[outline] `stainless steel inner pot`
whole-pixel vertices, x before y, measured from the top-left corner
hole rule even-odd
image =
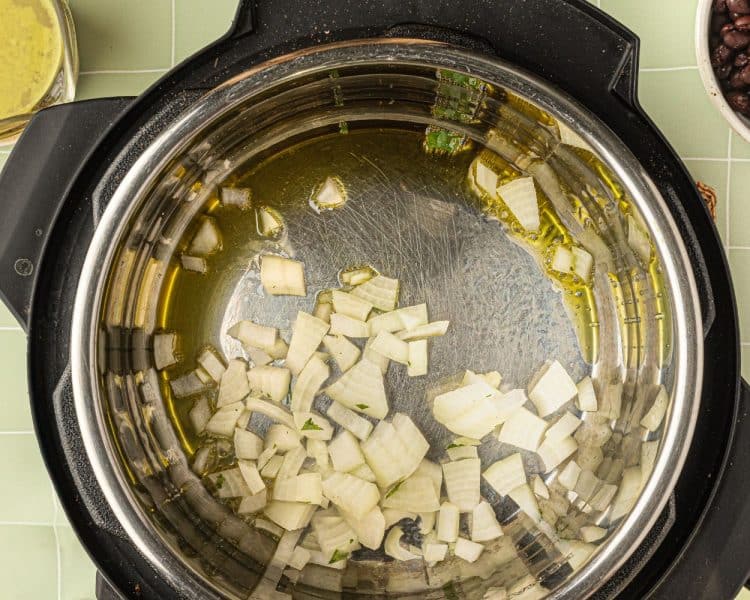
[[[504,62],[443,44],[406,39],[360,41],[312,48],[261,64],[207,94],[156,139],[126,175],[103,214],[88,252],[75,304],[71,356],[75,400],[87,453],[102,489],[125,530],[154,567],[184,598],[270,596],[294,590],[294,597],[339,597],[341,592],[373,596],[478,598],[498,586],[527,597],[584,598],[615,572],[644,537],[665,504],[682,465],[692,432],[701,383],[702,341],[697,328],[699,307],[687,253],[658,192],[632,153],[604,125],[557,90]],[[432,569],[377,559],[350,562],[345,572],[313,566],[295,586],[283,576],[277,592],[258,587],[277,542],[214,498],[190,467],[191,448],[165,399],[167,375],[153,369],[152,334],[164,327],[165,296],[179,299],[179,256],[198,216],[216,207],[217,187],[297,143],[338,135],[343,122],[352,136],[364,128],[446,131],[464,141],[467,153],[492,152],[523,173],[532,175],[565,230],[595,257],[594,277],[585,295],[594,316],[578,323],[576,298],[549,279],[547,265],[506,232],[507,227],[471,206],[466,185],[461,190],[427,170],[381,158],[361,168],[350,203],[342,211],[318,216],[307,207],[308,194],[290,173],[281,204],[290,234],[282,241],[243,246],[236,265],[212,277],[184,334],[186,340],[210,342],[229,356],[242,350],[223,332],[237,318],[252,318],[287,328],[297,309],[312,309],[311,300],[289,298],[273,305],[260,292],[252,256],[267,248],[304,260],[311,289],[335,285],[338,268],[359,261],[378,262],[383,272],[400,278],[407,293],[427,301],[434,318],[450,318],[455,337],[433,346],[430,371],[437,377],[466,368],[499,369],[515,387],[523,386],[545,360],[557,358],[578,378],[591,373],[599,396],[599,412],[586,414],[584,428],[605,424],[608,432],[596,485],[619,485],[626,469],[641,468],[640,494],[630,499],[616,495],[594,509],[590,494],[567,493],[564,516],[556,527],[532,521],[503,497],[505,536],[471,567],[449,560]],[[432,459],[440,459],[441,437],[422,398],[431,381],[417,383],[390,371],[387,382],[398,409],[406,411],[429,433]],[[671,401],[662,426],[654,433],[638,425],[663,385]],[[653,256],[644,262],[628,243],[628,228],[634,221],[650,238]],[[608,536],[592,545],[570,540],[581,523],[608,527]],[[496,443],[482,451],[483,467],[513,450]],[[652,467],[640,464],[644,442],[659,450]],[[534,453],[523,453],[528,470],[541,469]],[[189,368],[195,357],[187,356],[175,372]],[[554,585],[537,583],[556,570]],[[543,477],[554,488],[558,469]]]

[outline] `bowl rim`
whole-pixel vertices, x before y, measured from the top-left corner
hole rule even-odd
[[[695,24],[695,48],[698,70],[705,90],[712,104],[735,132],[750,144],[750,119],[742,116],[730,107],[719,84],[711,64],[709,48],[709,33],[711,9],[714,0],[698,0]]]

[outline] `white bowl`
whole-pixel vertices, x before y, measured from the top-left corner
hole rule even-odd
[[[712,103],[730,125],[732,129],[748,142],[750,142],[750,119],[741,115],[731,108],[725,98],[711,64],[709,45],[709,32],[713,0],[699,0],[697,10],[695,32],[695,44],[698,69],[704,86]]]

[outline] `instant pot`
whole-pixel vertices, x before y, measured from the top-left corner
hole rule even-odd
[[[548,536],[512,514],[504,516],[522,567],[534,575],[533,593],[562,598],[733,598],[749,574],[750,490],[744,481],[750,446],[746,415],[747,389],[739,374],[739,329],[728,267],[715,227],[683,164],[637,103],[638,38],[583,0],[317,2],[242,2],[229,34],[174,69],[138,98],[113,98],[75,103],[44,110],[33,119],[13,151],[1,176],[0,291],[29,336],[29,386],[36,430],[46,464],[69,519],[99,569],[97,593],[100,598],[336,597],[483,597],[505,568],[449,586],[379,586],[368,569],[395,582],[400,574],[373,562],[347,580],[279,581],[277,590],[257,592],[276,544],[211,497],[193,472],[160,398],[142,396],[143,381],[153,370],[153,335],[159,324],[147,305],[163,291],[167,270],[181,239],[219,185],[239,169],[314,134],[370,127],[442,128],[504,157],[515,169],[532,175],[566,226],[595,258],[592,288],[598,313],[594,374],[601,394],[618,394],[606,459],[620,466],[615,483],[646,441],[658,443],[658,457],[631,510],[612,521],[610,535],[587,559],[574,564],[549,550]],[[499,357],[538,360],[553,347],[563,353],[578,343],[541,327],[551,290],[526,282],[538,311],[506,337],[520,350],[496,349]],[[431,234],[453,227],[439,248],[465,237],[463,210],[433,202],[418,210],[434,212]],[[669,390],[670,407],[660,432],[643,432],[637,425],[659,385]],[[625,240],[621,221],[623,205],[653,243],[652,270]],[[305,228],[297,247],[306,262],[314,262],[329,236]],[[481,274],[500,274],[504,264],[526,260],[504,247],[501,261],[488,263],[486,245],[475,248]],[[445,295],[466,293],[465,313],[477,310],[470,285],[454,286],[445,278]],[[397,174],[403,190],[421,182],[405,171],[386,171],[388,183]],[[423,256],[423,268],[445,269],[433,250]],[[397,213],[406,232],[410,213],[394,194]],[[571,210],[573,199],[591,218],[581,226]],[[362,243],[378,250],[383,244],[367,236]],[[471,337],[456,345],[471,355]],[[341,228],[353,227],[341,212]]]

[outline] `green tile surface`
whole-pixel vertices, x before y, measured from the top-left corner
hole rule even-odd
[[[733,134],[706,97],[695,64],[693,45],[693,24],[696,0],[591,0],[636,32],[642,39],[640,97],[644,106],[683,158],[693,177],[715,187],[719,200],[717,226],[727,247],[738,294],[743,340],[750,343],[750,232],[745,227],[750,225],[750,145]],[[0,462],[0,479],[4,484],[0,507],[0,599],[94,599],[94,567],[77,540],[53,494],[33,436],[29,434],[31,426],[26,387],[24,337],[8,310],[0,305],[0,383],[4,393],[3,410],[0,414],[0,455],[13,458]],[[138,94],[174,65],[227,31],[238,0],[70,0],[77,28],[82,73],[77,92],[78,99]],[[743,374],[750,377],[750,345],[742,358]],[[0,149],[0,169],[7,159],[8,147]]]

